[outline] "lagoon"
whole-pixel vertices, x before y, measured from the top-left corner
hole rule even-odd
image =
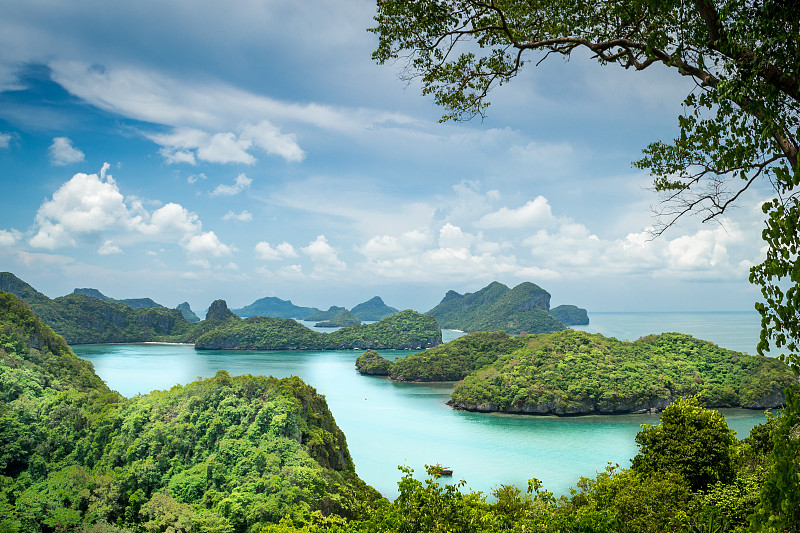
[[[324,394],[338,425],[344,432],[359,476],[390,499],[397,495],[398,465],[410,466],[421,477],[425,464],[439,463],[454,468],[453,482],[464,479],[467,487],[489,493],[503,483],[526,487],[528,478],[541,478],[546,489],[566,495],[581,476],[593,476],[610,462],[626,468],[637,451],[634,438],[642,423],[658,423],[657,415],[588,416],[563,418],[495,415],[454,411],[445,405],[453,384],[420,384],[396,383],[382,377],[358,375],[353,364],[360,351],[243,351],[196,351],[189,345],[142,344],[82,345],[72,347],[77,355],[92,362],[98,375],[112,388],[129,397],[213,376],[220,368],[234,375],[261,374],[279,377],[298,376]],[[632,340],[649,332],[700,330],[720,345],[753,353],[758,331],[758,317],[753,313],[703,313],[704,321],[692,313],[645,316],[625,313],[591,314],[592,325],[580,328]],[[724,409],[729,425],[743,438],[753,426],[765,419],[760,411]],[[385,357],[403,357],[410,352],[381,351]],[[445,341],[459,333],[444,331]],[[737,334],[750,330],[749,340]]]

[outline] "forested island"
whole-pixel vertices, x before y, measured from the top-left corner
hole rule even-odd
[[[361,321],[378,321],[400,311],[393,307],[388,306],[384,302],[378,295],[368,300],[356,305],[350,311],[353,315]]]
[[[248,305],[242,308],[231,310],[237,315],[243,318],[247,318],[253,316],[268,316],[278,318],[285,318],[304,319],[309,316],[320,311],[319,309],[312,307],[295,306],[290,300],[285,300],[275,297],[265,297],[259,299]]]
[[[529,282],[522,283],[511,289],[500,282],[494,282],[474,293],[460,294],[452,290],[448,292],[439,304],[426,313],[435,317],[442,328],[459,330],[467,332],[484,331],[504,331],[511,334],[538,333],[546,333],[563,330],[566,326],[588,323],[587,311],[573,306],[559,306],[557,315],[550,312],[550,294],[539,286]]]
[[[281,319],[266,317],[227,320],[193,339],[196,350],[313,350],[396,349],[417,350],[436,346],[442,343],[441,331],[433,317],[423,315],[411,310],[406,310],[374,323],[347,326],[330,333],[322,333],[311,330],[292,319]]]
[[[665,409],[659,425],[645,426],[635,438],[640,450],[629,469],[612,466],[590,478],[578,479],[573,493],[556,498],[534,477],[522,488],[500,484],[489,496],[442,483],[432,466],[422,481],[407,467],[400,467],[399,496],[391,503],[357,477],[345,440],[322,396],[298,378],[234,377],[221,370],[215,377],[127,399],[109,389],[93,371],[92,364],[76,357],[62,337],[52,333],[21,299],[0,292],[0,391],[3,401],[0,413],[0,532],[32,532],[135,533],[141,532],[288,533],[410,531],[506,532],[510,531],[693,532],[724,523],[727,530],[744,531],[749,523],[767,519],[774,485],[782,480],[778,466],[786,453],[772,442],[782,442],[798,423],[795,417],[775,417],[754,428],[744,441],[738,441],[719,413],[705,409],[697,398],[678,398]],[[491,341],[489,334],[469,336],[459,349],[468,360],[471,346]],[[213,307],[219,320],[229,321],[220,304]]]
[[[76,357],[62,337],[53,333],[22,301],[7,293],[0,293],[0,380],[3,403],[0,422],[0,531],[69,531],[120,532],[129,530],[164,531],[252,531],[287,517],[307,522],[315,512],[365,518],[359,509],[381,496],[357,478],[346,442],[321,396],[298,378],[232,377],[222,370],[213,378],[127,400],[108,388],[95,374],[91,364]]]
[[[458,381],[447,404],[457,409],[473,411],[548,415],[619,414],[662,410],[678,397],[696,396],[710,406],[764,409],[779,407],[785,404],[784,389],[797,384],[797,378],[786,364],[777,359],[734,352],[684,334],[670,333],[648,336],[633,342],[624,342],[597,334],[567,330],[555,333],[516,337],[500,332],[479,332],[463,336],[435,348],[391,361],[378,361],[373,355],[364,368],[385,368],[391,379],[402,381]]]
[[[293,320],[263,317],[240,318],[228,308],[224,300],[217,300],[210,305],[205,321],[189,321],[184,315],[193,316],[187,305],[181,309],[168,309],[153,302],[154,306],[133,308],[122,300],[114,300],[93,289],[77,289],[74,293],[54,299],[49,298],[9,272],[0,273],[0,290],[14,294],[24,300],[41,318],[70,344],[161,342],[192,343],[198,349],[259,350],[401,349],[412,350],[432,347],[441,343],[441,331],[434,318],[409,310],[394,314],[374,324],[363,325],[345,308],[336,309],[325,325],[331,327],[348,326],[330,333],[315,332]],[[151,299],[134,299],[139,303]]]
[[[325,312],[315,307],[304,307],[295,305],[289,300],[285,300],[275,297],[263,297],[242,308],[232,309],[233,313],[243,318],[255,316],[261,316],[279,318],[291,318],[309,321],[329,321],[338,311],[347,311],[346,307],[332,306]],[[359,321],[378,321],[400,311],[386,305],[380,297],[376,296],[357,305],[348,311]]]
[[[316,322],[314,327],[342,327],[350,325],[359,325],[361,322],[358,318],[345,308],[333,306],[327,311],[321,311],[313,314],[305,320]]]

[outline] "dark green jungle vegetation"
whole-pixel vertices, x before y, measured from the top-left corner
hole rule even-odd
[[[550,312],[550,294],[535,284],[528,282],[522,283],[511,289],[499,282],[494,282],[478,291],[461,295],[454,291],[449,291],[438,305],[426,313],[435,317],[442,328],[462,330],[467,332],[484,331],[505,331],[512,334],[529,333],[546,333],[565,329],[565,324]]]
[[[356,359],[355,364],[358,372],[363,375],[379,375],[384,376],[389,375],[392,364],[390,361],[383,357],[376,350],[367,350]]]
[[[463,379],[470,373],[495,362],[500,354],[510,353],[523,347],[527,341],[524,337],[512,336],[502,332],[478,332],[464,335],[437,347],[397,359],[392,363],[390,373],[392,378],[401,381],[457,381]]]
[[[45,323],[61,335],[71,344],[158,341],[168,341],[179,342],[180,337],[188,335],[194,325],[184,318],[180,311],[161,307],[153,308],[134,308],[122,303],[76,293],[52,299],[37,291],[32,287],[9,272],[1,272],[0,277],[0,290],[14,294],[25,301]]]
[[[149,308],[134,308],[122,303],[84,294],[75,293],[52,300],[12,274],[4,271],[0,276],[0,290],[14,294],[23,299],[42,320],[70,344],[102,343],[163,342],[180,342],[195,343],[197,349],[253,350],[314,349],[420,349],[441,344],[441,332],[434,318],[409,310],[388,317],[377,323],[365,325],[356,324],[328,334],[313,331],[293,320],[262,317],[253,317],[242,320],[227,308],[224,300],[216,300],[210,307],[205,321],[191,322],[184,317],[185,309]],[[344,310],[349,316],[341,316],[342,322],[352,323],[351,314]]]
[[[567,326],[580,325],[589,325],[589,319],[587,310],[573,305],[560,305],[551,309],[550,308],[550,313]]]
[[[305,317],[304,320],[312,321],[316,322],[321,321],[330,320],[340,312],[347,311],[346,308],[337,306],[331,306],[328,310],[324,311],[318,311]]]
[[[443,107],[442,121],[485,117],[493,89],[508,85],[517,75],[554,58],[596,61],[604,71],[617,68],[617,82],[626,86],[634,72],[648,70],[693,80],[682,102],[673,137],[649,142],[635,166],[650,173],[653,190],[661,197],[654,210],[653,233],[658,236],[684,218],[696,215],[704,222],[721,219],[738,206],[754,205],[745,195],[758,189],[763,216],[761,262],[750,269],[749,280],[761,293],[755,307],[761,316],[760,354],[777,348],[796,374],[800,374],[800,195],[800,4],[781,0],[703,0],[574,2],[558,0],[486,2],[482,0],[422,1],[416,0],[380,0],[371,32],[379,39],[372,57],[379,64],[393,65],[404,81],[418,83],[421,93]],[[797,383],[786,392],[787,408],[765,433],[771,433],[772,455],[762,463],[740,447],[733,455],[733,474],[720,450],[730,450],[729,439],[721,437],[708,447],[692,439],[692,434],[712,434],[710,416],[687,410],[689,426],[669,424],[672,406],[664,413],[663,429],[637,437],[644,459],[635,460],[631,470],[591,481],[586,502],[598,512],[590,522],[541,526],[526,523],[525,530],[636,531],[722,531],[746,529],[744,517],[756,506],[750,520],[750,531],[800,531],[800,406]],[[538,356],[530,358],[527,369],[504,356],[508,365],[485,372],[497,371],[507,392],[518,377],[520,397],[501,393],[502,402],[526,401],[525,374],[538,366]],[[726,377],[721,376],[713,394],[725,398],[736,389]],[[535,101],[523,84],[518,108],[534,111]],[[716,475],[706,478],[707,465],[694,464],[689,455],[715,462]],[[572,398],[593,393],[578,384]],[[692,480],[689,465],[702,477]],[[720,516],[708,511],[713,508],[726,509]],[[663,379],[648,386],[670,386]],[[661,508],[663,520],[650,521],[658,512]],[[536,371],[546,373],[554,361]],[[653,97],[647,88],[639,96]],[[707,486],[704,479],[719,480]],[[671,508],[669,502],[684,502]]]
[[[522,337],[509,335],[503,332],[478,332],[465,335],[440,346],[389,361],[376,354],[369,359],[370,367],[384,366],[392,379],[403,381],[457,381],[449,403],[458,409],[527,414],[571,414],[620,413],[663,408],[675,398],[682,396],[697,396],[709,406],[765,409],[784,405],[784,388],[797,384],[797,380],[790,368],[778,359],[739,353],[684,334],[670,333],[648,336],[633,342],[624,342],[597,334],[566,330],[560,332]]]
[[[267,316],[279,318],[288,318],[303,319],[321,310],[311,307],[303,307],[294,305],[290,300],[285,300],[275,297],[265,297],[259,299],[248,305],[242,308],[231,310],[236,314],[241,317],[245,318],[253,316]]]
[[[466,490],[463,482],[444,485],[431,469],[422,481],[408,468],[401,468],[398,499],[387,502],[356,476],[345,440],[323,398],[298,378],[233,377],[222,371],[212,378],[128,399],[108,389],[94,373],[91,364],[76,357],[62,338],[45,326],[19,298],[4,293],[0,295],[0,379],[3,401],[0,411],[0,531],[110,533],[168,532],[264,533],[275,532],[526,532],[650,532],[759,531],[775,514],[775,493],[796,471],[795,415],[770,417],[740,442],[719,413],[706,409],[697,397],[679,398],[664,411],[660,424],[644,426],[636,438],[639,450],[629,469],[612,465],[594,477],[579,479],[569,495],[555,497],[533,477],[526,488],[500,485],[489,495]],[[774,521],[780,532],[789,524],[779,515]]]
[[[497,355],[496,361],[471,373],[454,388],[450,403],[459,409],[546,414],[622,413],[648,409],[662,409],[677,397],[695,395],[710,406],[725,407],[773,408],[784,404],[783,390],[797,383],[797,379],[789,367],[780,360],[759,355],[753,356],[728,350],[684,334],[672,333],[648,336],[633,342],[623,342],[597,334],[569,330],[547,335],[530,336],[519,350]]]
[[[349,311],[361,321],[378,321],[395,313],[399,312],[399,310],[393,307],[388,306],[384,302],[378,295],[368,300],[356,305]]]
[[[194,339],[195,349],[248,350],[258,350],[295,349],[299,350],[376,349],[412,349],[416,350],[441,344],[441,332],[434,318],[411,310],[406,310],[375,323],[347,326],[330,333],[322,333],[313,331],[291,319],[281,319],[265,317],[256,317],[224,321]]]
[[[329,318],[316,323],[315,327],[341,327],[360,324],[362,322],[352,313],[346,309],[342,309],[337,311]]]
[[[0,380],[3,399],[0,422],[0,532],[75,531],[256,531],[287,516],[300,523],[308,522],[315,512],[353,518],[364,517],[363,507],[380,496],[356,477],[346,443],[323,398],[298,378],[232,377],[222,370],[213,378],[127,400],[108,388],[93,372],[92,364],[76,357],[62,338],[43,324],[19,298],[0,292]]]
[[[93,288],[77,288],[73,290],[73,294],[81,294],[97,298],[106,301],[120,303],[133,308],[153,308],[164,307],[150,298],[142,298],[122,299],[120,300],[109,297],[105,295],[98,290]]]

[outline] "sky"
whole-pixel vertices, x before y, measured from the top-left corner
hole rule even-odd
[[[389,306],[428,311],[450,290],[473,292],[496,280],[511,286],[530,280],[550,292],[552,305],[574,304],[592,311],[751,311],[759,292],[748,284],[748,269],[763,257],[761,204],[770,191],[754,188],[720,224],[688,218],[653,240],[650,230],[659,197],[648,188],[653,178],[632,165],[649,142],[674,138],[682,100],[694,85],[663,66],[639,73],[597,64],[584,54],[527,65],[519,77],[493,92],[486,119],[439,123],[443,113],[416,83],[400,80],[403,63],[378,65],[370,58],[378,39],[366,29],[374,25],[375,3],[359,0],[240,0],[234,3],[205,0],[73,0],[0,0],[0,270],[9,270],[51,298],[67,294],[77,287],[93,287],[114,298],[149,297],[171,308],[186,300],[199,312],[221,297],[234,309],[270,295],[312,307],[353,306],[378,294]]]

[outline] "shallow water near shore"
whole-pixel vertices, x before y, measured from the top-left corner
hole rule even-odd
[[[213,376],[220,368],[234,374],[261,374],[279,377],[298,376],[324,394],[339,427],[344,431],[359,476],[390,499],[397,496],[398,464],[413,467],[416,477],[424,477],[424,465],[440,463],[454,469],[453,483],[464,478],[468,487],[488,493],[504,483],[526,487],[528,478],[540,478],[547,490],[565,495],[581,476],[593,476],[610,462],[626,468],[637,451],[634,438],[643,423],[658,423],[658,415],[587,416],[562,418],[480,414],[455,411],[445,405],[453,385],[396,383],[382,377],[358,375],[353,363],[361,351],[271,352],[194,351],[193,346],[158,344],[74,345],[75,354],[94,363],[96,372],[113,389],[129,397]],[[627,325],[636,321],[627,314],[591,315],[594,328],[605,335],[616,336],[613,331],[626,331],[635,337],[617,337],[632,340],[644,334]],[[754,425],[765,420],[762,411],[724,409],[729,426],[743,439]],[[709,321],[710,325],[727,319],[724,329],[742,331],[743,325],[752,322],[753,314],[722,314]],[[682,331],[675,315],[668,328],[654,331]],[[403,357],[411,352],[381,351],[386,358]],[[722,346],[754,353],[754,349],[739,348],[708,338]],[[683,326],[692,327],[697,317],[687,316]],[[444,331],[445,340],[456,337],[459,333]],[[756,341],[737,341],[743,345]]]

